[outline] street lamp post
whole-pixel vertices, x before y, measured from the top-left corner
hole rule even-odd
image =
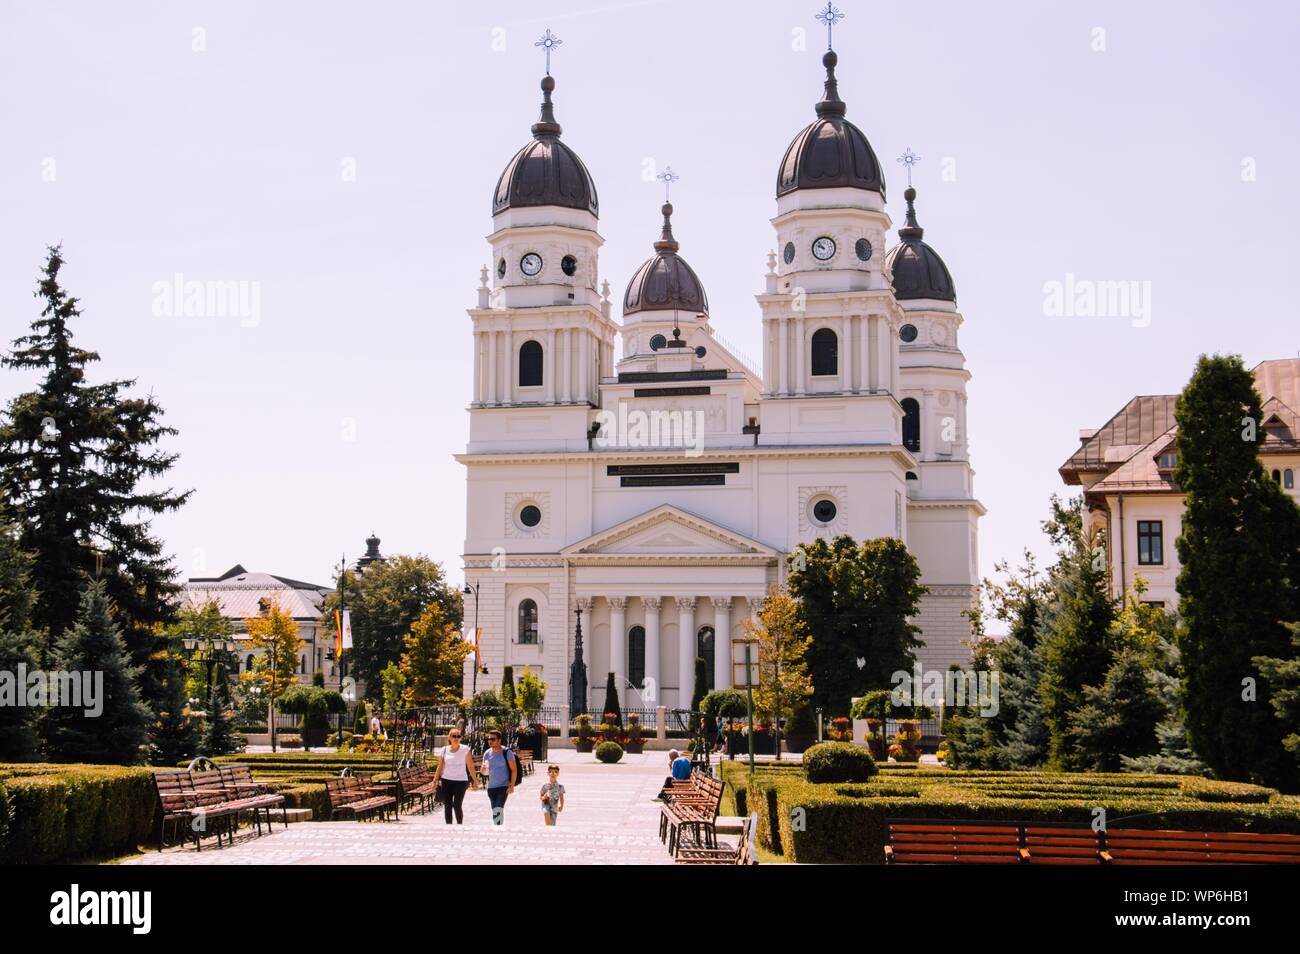
[[[481,583],[471,584],[467,582],[463,590],[464,594],[474,596],[474,625],[473,629],[474,639],[474,672],[472,682],[472,696],[477,694],[477,678],[480,668],[478,620],[479,600],[479,594],[481,587]]]

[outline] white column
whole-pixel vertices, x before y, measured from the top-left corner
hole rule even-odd
[[[777,334],[777,343],[775,364],[777,380],[777,393],[783,395],[788,392],[787,349],[786,340],[788,336],[787,322],[785,318],[778,318],[776,322]]]
[[[806,377],[807,372],[806,366],[807,348],[802,344],[806,341],[803,333],[803,313],[794,320],[794,393],[802,395],[806,385]]]
[[[591,367],[590,349],[591,335],[584,330],[579,333],[578,359],[579,363],[578,376],[579,400],[583,402],[590,402],[591,396],[591,389],[589,380]]]
[[[626,626],[625,621],[626,597],[609,597],[610,616],[609,639],[610,637],[609,669],[614,675],[620,703],[624,705],[626,694]]]
[[[694,661],[696,657],[695,598],[678,596],[677,600],[679,619],[678,627],[679,631],[678,656],[679,664],[679,685],[678,708],[688,708],[694,691]]]
[[[858,329],[858,361],[859,391],[869,391],[870,360],[869,351],[869,343],[870,319],[863,314],[857,317]]]
[[[475,329],[474,336],[473,402],[479,404],[483,403],[482,383],[483,349],[482,333]]]
[[[873,391],[880,389],[880,351],[878,330],[880,322],[879,317],[875,315],[870,315],[867,320],[868,366],[868,388]]]
[[[731,680],[730,661],[730,610],[732,601],[732,597],[713,597],[714,615],[714,689],[729,688]]]
[[[514,389],[517,379],[514,369],[515,363],[513,352],[513,339],[512,330],[508,327],[503,334],[503,341],[502,403],[509,404],[514,404]]]
[[[644,643],[645,655],[645,680],[642,693],[643,700],[648,704],[662,704],[660,664],[660,617],[661,599],[658,595],[651,597],[642,597],[645,615],[645,639]]]
[[[544,375],[544,401],[549,404],[554,402],[556,393],[555,378],[557,363],[555,359],[555,352],[556,338],[554,329],[547,329],[546,334],[543,375]]]
[[[572,370],[571,357],[571,347],[572,341],[570,329],[562,329],[558,331],[559,352],[557,356],[560,367],[560,374],[559,378],[561,387],[559,398],[561,403],[569,403],[572,399],[571,374]]]
[[[496,331],[485,331],[487,342],[486,354],[488,370],[487,397],[485,403],[492,404],[498,403],[497,397],[496,380],[497,363],[496,358]]]
[[[842,318],[842,335],[839,350],[842,380],[842,391],[847,392],[853,392],[853,376],[852,317],[846,314]]]

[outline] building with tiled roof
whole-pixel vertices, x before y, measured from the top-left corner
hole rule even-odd
[[[216,601],[223,615],[232,625],[232,639],[240,646],[236,651],[239,673],[250,671],[257,653],[248,645],[247,620],[265,614],[274,601],[297,622],[304,645],[299,657],[298,676],[299,683],[310,684],[315,671],[322,672],[327,687],[338,688],[339,674],[334,652],[334,629],[322,616],[322,603],[330,588],[268,573],[252,572],[237,564],[216,578],[189,578],[183,586],[182,599],[188,606],[201,606],[211,600]]]
[[[1079,448],[1058,469],[1066,485],[1083,487],[1085,530],[1106,529],[1110,545],[1106,548],[1114,596],[1121,596],[1138,576],[1149,584],[1143,599],[1173,608],[1177,603],[1176,581],[1180,569],[1174,544],[1181,531],[1183,494],[1171,477],[1178,458],[1174,416],[1177,395],[1136,396],[1100,428],[1081,431]],[[1262,402],[1264,437],[1258,452],[1265,470],[1285,491],[1300,500],[1300,414],[1300,358],[1263,361],[1252,370]]]

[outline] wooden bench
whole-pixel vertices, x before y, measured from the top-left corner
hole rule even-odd
[[[676,864],[713,865],[746,865],[757,864],[754,843],[757,815],[752,814],[742,822],[739,840],[734,847],[720,845],[716,847],[688,846],[679,847],[675,860]]]
[[[1098,852],[1101,863],[1119,865],[1212,864],[1222,865],[1259,864],[1300,864],[1300,835],[1234,832],[1194,832],[1174,830],[1110,829],[1103,833],[1104,845]]]
[[[682,844],[682,836],[689,832],[696,847],[717,848],[715,823],[718,816],[723,788],[723,782],[702,771],[695,771],[687,783],[676,783],[661,793],[663,803],[660,816],[660,838],[667,842],[670,854],[676,855]]]
[[[398,812],[398,800],[396,796],[382,792],[370,784],[369,776],[348,776],[326,780],[326,794],[331,820],[345,814],[359,820],[374,817],[377,813],[381,820],[387,820],[387,814],[391,810],[395,818]]]
[[[973,823],[948,821],[886,820],[887,842],[884,849],[886,864],[1018,864],[1022,862],[1021,847],[1021,826],[1015,823]]]
[[[222,833],[233,843],[233,834],[241,812],[254,810],[251,797],[241,799],[234,789],[227,788],[223,783],[220,770],[197,772],[184,771],[155,773],[154,779],[160,807],[159,850],[165,846],[168,827],[176,828],[183,825],[182,842],[193,836],[197,850],[201,850],[203,836],[214,833],[220,846]],[[261,831],[259,818],[257,831]]]
[[[1232,832],[1199,832],[1179,830],[1117,829],[1093,831],[1091,826],[1043,823],[935,821],[906,819],[887,819],[886,864],[1007,864],[1064,865],[1130,864],[1145,865],[1195,864],[1300,864],[1300,835]]]
[[[426,767],[414,767],[405,769],[399,769],[397,775],[399,805],[407,805],[418,801],[422,813],[427,811],[434,799],[437,787],[434,778],[434,772]]]

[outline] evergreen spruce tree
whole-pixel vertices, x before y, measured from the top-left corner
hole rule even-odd
[[[1082,769],[1084,761],[1076,750],[1077,737],[1070,733],[1070,715],[1085,704],[1085,688],[1102,684],[1113,660],[1116,601],[1109,596],[1106,562],[1099,533],[1087,540],[1076,526],[1070,526],[1066,532],[1073,537],[1051,575],[1051,598],[1043,610],[1036,637],[1042,665],[1039,684],[1044,721],[1049,731],[1049,761],[1060,770]]]
[[[86,371],[100,356],[73,343],[73,327],[82,315],[78,302],[60,286],[61,249],[51,247],[35,294],[44,304],[28,335],[18,338],[2,362],[6,367],[44,375],[35,389],[12,398],[0,423],[0,487],[21,530],[20,545],[34,555],[33,572],[42,592],[34,610],[34,625],[56,641],[72,626],[86,581],[97,574],[121,621],[132,664],[143,672],[146,698],[160,696],[165,667],[159,661],[161,629],[174,615],[175,576],[161,541],[150,533],[150,518],[179,508],[190,494],[157,487],[177,458],[159,449],[159,441],[177,432],[161,423],[162,409],[154,399],[125,396],[134,380],[112,380],[92,385]]]
[[[31,579],[31,556],[20,548],[16,529],[0,514],[0,674],[7,674],[14,680],[10,687],[16,694],[21,673],[39,670],[42,635],[32,630],[32,611],[36,596]],[[13,701],[0,701],[0,762],[29,760],[35,757],[38,745],[34,707],[14,705]]]
[[[1068,715],[1067,733],[1073,767],[1086,771],[1113,772],[1120,768],[1122,756],[1150,756],[1158,749],[1155,727],[1166,714],[1167,707],[1140,651],[1126,647],[1118,652],[1101,685],[1083,687],[1083,704]]]
[[[516,707],[516,695],[514,681],[513,666],[505,666],[503,669],[503,677],[501,691],[501,699],[503,704],[508,708],[512,709]]]
[[[97,682],[102,678],[98,701],[99,712],[69,705],[53,706],[46,710],[43,723],[47,754],[55,761],[127,764],[139,763],[144,755],[153,714],[140,699],[137,683],[138,673],[130,661],[103,582],[94,580],[86,587],[75,622],[51,645],[51,669],[76,674],[91,674]]]
[[[1300,623],[1288,623],[1287,627],[1291,634],[1291,641],[1295,651],[1287,658],[1256,657],[1254,661],[1269,684],[1271,692],[1271,703],[1286,735],[1283,739],[1283,747],[1300,763]]]
[[[1183,697],[1188,740],[1199,757],[1221,778],[1255,781],[1293,791],[1300,787],[1300,768],[1283,746],[1286,729],[1274,716],[1271,689],[1252,660],[1258,657],[1284,659],[1292,656],[1289,634],[1282,621],[1300,618],[1300,509],[1265,473],[1256,454],[1264,436],[1261,402],[1250,373],[1237,356],[1202,356],[1176,405],[1178,464],[1172,476],[1187,498],[1177,548],[1181,569],[1177,582],[1182,620],[1178,635],[1185,681]]]
[[[206,715],[201,738],[198,744],[198,751],[211,758],[243,751],[245,744],[244,736],[234,730],[231,714],[232,701],[229,679],[223,667],[219,665],[206,703]]]
[[[154,764],[172,766],[197,754],[200,732],[198,721],[189,711],[188,663],[175,644],[168,647],[160,696],[155,700],[156,714],[150,729],[150,742],[151,760]]]

